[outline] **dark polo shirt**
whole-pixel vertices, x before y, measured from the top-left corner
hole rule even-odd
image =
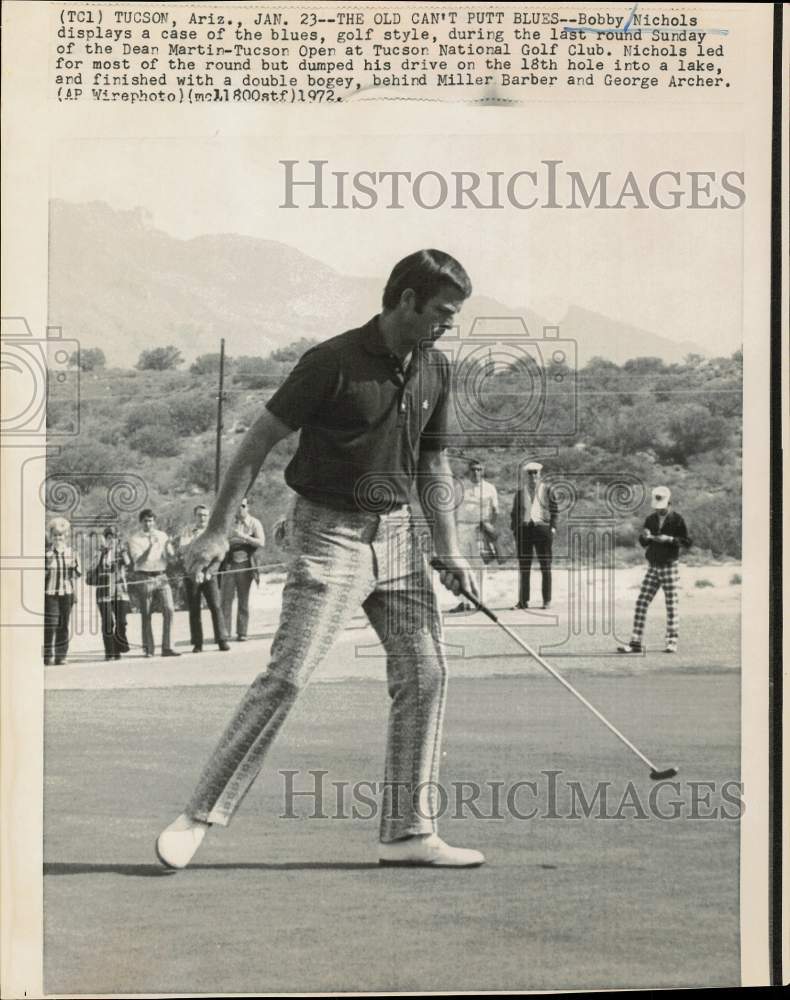
[[[449,363],[442,353],[428,346],[414,350],[407,372],[385,345],[376,316],[364,326],[333,337],[308,351],[265,406],[292,429],[302,429],[298,449],[285,471],[285,482],[301,496],[338,508],[382,512],[410,502],[420,451],[445,448],[450,375]]]

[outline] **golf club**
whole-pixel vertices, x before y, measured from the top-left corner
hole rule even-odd
[[[514,631],[498,619],[494,613],[462,587],[459,592],[463,597],[495,623],[539,664],[568,690],[587,708],[626,746],[644,763],[650,768],[650,778],[655,781],[666,780],[677,775],[677,768],[671,767],[659,769],[611,723],[578,691],[565,679],[542,657],[534,650]],[[439,558],[433,558],[430,565],[439,572],[448,571]]]

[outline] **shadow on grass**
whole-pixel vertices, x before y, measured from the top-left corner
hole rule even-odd
[[[111,864],[80,862],[51,862],[43,864],[43,876],[86,875],[109,874],[137,877],[153,877],[172,876],[178,872],[156,864]],[[197,864],[189,865],[188,871],[256,870],[264,871],[313,870],[341,871],[346,870],[383,870],[377,862],[358,863],[354,862],[289,862],[272,864],[248,862],[233,863]]]

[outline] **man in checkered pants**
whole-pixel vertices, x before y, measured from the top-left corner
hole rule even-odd
[[[643,635],[648,608],[659,588],[663,588],[666,602],[667,620],[665,652],[674,654],[677,650],[678,631],[679,574],[678,559],[681,546],[687,548],[692,544],[684,520],[680,514],[670,510],[670,489],[662,486],[652,490],[652,512],[646,520],[638,541],[645,549],[649,565],[643,580],[636,604],[632,635],[629,644],[617,647],[620,653],[643,653]]]

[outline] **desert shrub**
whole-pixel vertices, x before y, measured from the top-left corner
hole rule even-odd
[[[96,486],[106,481],[106,475],[114,473],[120,473],[131,465],[128,453],[123,450],[101,445],[97,442],[78,440],[62,444],[60,452],[49,455],[47,466],[47,475],[56,475],[74,484],[83,493],[87,493]]]
[[[115,447],[123,442],[124,436],[122,433],[122,429],[116,426],[109,426],[102,423],[95,435],[97,440],[104,445]]]
[[[210,396],[203,392],[195,392],[172,397],[167,406],[170,421],[180,435],[188,436],[204,432],[214,425],[216,418],[216,401]]]
[[[137,451],[145,455],[156,457],[170,457],[180,454],[182,449],[182,444],[174,434],[171,424],[142,427],[129,436],[128,441],[129,445]]]
[[[742,582],[742,578],[740,574],[736,573],[731,576],[730,581],[729,580],[730,585],[740,585]]]
[[[133,406],[127,413],[125,424],[126,432],[131,435],[139,430],[154,426],[166,426],[170,424],[170,408],[167,403],[160,401],[151,401],[146,403]]]
[[[621,454],[632,454],[638,451],[656,451],[665,441],[663,414],[653,401],[639,401],[629,408],[624,408],[619,411],[616,423],[616,445]]]
[[[106,358],[104,352],[98,348],[87,348],[72,353],[69,359],[69,366],[76,367],[85,372],[93,371],[99,368],[104,368],[106,364]]]
[[[215,453],[213,449],[205,449],[184,463],[181,469],[181,477],[185,485],[196,487],[205,492],[213,491],[215,483]],[[224,475],[230,461],[230,456],[226,453],[222,456],[221,473]]]
[[[259,374],[267,370],[267,360],[260,356],[250,356],[242,355],[235,359],[234,366],[234,372],[238,374]]]
[[[730,436],[730,427],[724,417],[712,415],[705,406],[697,403],[688,403],[678,408],[669,418],[667,428],[670,444],[662,450],[664,458],[685,465],[691,456],[723,447],[728,443]]]
[[[662,373],[665,369],[665,363],[661,358],[652,356],[643,356],[630,359],[625,361],[622,367],[624,371],[632,375],[636,374],[640,375]]]
[[[171,345],[155,348],[141,352],[135,368],[142,371],[149,370],[160,371],[171,370],[182,364],[184,360],[179,349]]]
[[[203,354],[197,357],[190,367],[190,372],[199,375],[215,373],[219,371],[221,356],[219,352]],[[232,363],[232,359],[226,355],[225,360],[225,371],[228,371]]]
[[[638,531],[636,527],[633,523],[625,522],[616,526],[614,534],[615,536],[615,545],[619,547],[631,548],[635,546],[637,542]]]
[[[695,588],[701,589],[710,587],[714,587],[713,582],[705,578],[700,579],[696,580],[694,584]]]
[[[741,507],[738,494],[733,491],[727,494],[709,495],[699,495],[678,508],[684,517],[695,548],[709,549],[714,557],[730,556],[741,558]]]
[[[48,429],[56,429],[62,434],[73,434],[78,430],[77,409],[73,401],[50,399],[47,404],[46,413],[46,425]]]
[[[272,361],[279,362],[295,363],[309,349],[320,342],[314,338],[309,338],[304,337],[272,352],[269,357]]]

